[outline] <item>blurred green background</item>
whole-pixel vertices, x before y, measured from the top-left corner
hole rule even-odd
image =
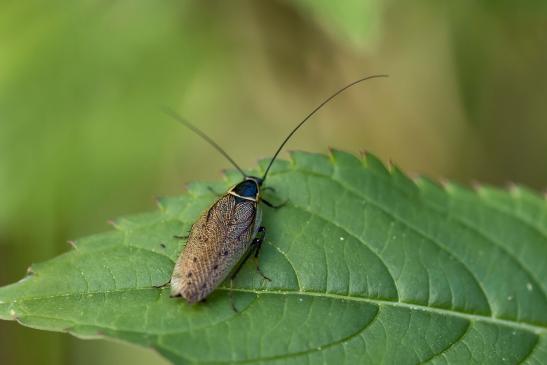
[[[324,109],[290,144],[289,148],[326,152],[328,145],[354,152],[367,149],[386,161],[392,160],[410,173],[451,179],[467,184],[474,181],[503,185],[511,181],[542,190],[547,186],[547,1],[347,1],[342,4],[326,0],[272,1],[100,1],[2,1],[0,5],[0,286],[20,279],[30,263],[42,261],[68,250],[67,240],[109,229],[105,221],[116,216],[154,209],[153,196],[179,194],[189,180],[216,179],[228,164],[206,144],[160,112],[161,105],[170,105],[209,133],[244,167],[253,167],[257,159],[269,156],[292,126],[328,94],[358,77],[375,73],[390,73],[390,79],[374,80],[351,90]],[[0,364],[165,364],[156,353],[124,344],[101,341],[82,341],[65,334],[41,332],[4,321],[0,323]]]

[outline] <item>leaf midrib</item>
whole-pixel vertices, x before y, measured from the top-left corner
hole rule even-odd
[[[331,293],[308,291],[282,290],[268,290],[240,288],[232,288],[231,290],[235,292],[251,293],[257,295],[299,295],[313,297],[327,298],[368,303],[380,306],[391,306],[397,308],[401,308],[435,313],[441,315],[453,316],[470,321],[480,321],[527,331],[537,335],[543,334],[547,332],[547,325],[533,324],[525,322],[518,322],[508,319],[498,318],[434,307],[397,301],[392,301]],[[87,295],[99,295],[128,292],[129,291],[154,290],[168,290],[149,287],[143,288],[130,288],[81,293],[67,293],[44,296],[21,298],[14,301],[2,302],[0,304],[14,304],[29,301],[60,298]],[[230,288],[220,287],[216,290],[230,291]]]
[[[403,308],[411,310],[420,310],[426,312],[430,312],[442,315],[449,315],[465,319],[469,321],[481,321],[491,323],[497,325],[502,325],[531,332],[537,335],[547,332],[547,325],[533,324],[522,322],[516,322],[512,320],[485,316],[483,315],[449,310],[436,307],[425,306],[420,304],[415,304],[386,300],[344,295],[340,294],[306,291],[276,290],[262,290],[239,288],[233,288],[232,291],[239,292],[252,293],[258,295],[264,294],[281,295],[300,295],[313,297],[330,298],[340,300],[344,300],[371,303],[380,306],[390,306],[398,308]],[[220,287],[218,290],[229,291],[229,288]]]

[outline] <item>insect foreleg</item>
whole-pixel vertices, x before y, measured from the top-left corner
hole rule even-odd
[[[171,280],[170,280],[166,283],[158,285],[154,285],[153,287],[159,289],[163,289],[169,286],[171,282]]]
[[[280,208],[287,204],[287,200],[281,203],[282,204],[275,205],[264,199],[261,199],[262,202],[269,207],[276,209]]]
[[[193,224],[192,226],[188,232],[184,235],[174,235],[173,238],[178,239],[182,239],[180,240],[184,239],[184,240],[188,239],[192,228],[193,228]]]
[[[253,240],[252,245],[255,249],[254,259],[256,267],[257,272],[265,279],[269,281],[271,281],[271,279],[264,274],[261,270],[259,266],[259,255],[261,247],[265,237],[265,227],[260,227],[258,230],[257,237]]]

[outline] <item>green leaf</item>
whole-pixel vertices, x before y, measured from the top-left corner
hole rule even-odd
[[[370,47],[379,36],[382,10],[382,3],[376,0],[347,0],[343,2],[336,2],[325,0],[298,0],[291,3],[305,15],[315,18],[320,25],[343,41],[349,42],[350,45],[360,48]]]
[[[234,298],[241,313],[232,312],[226,287],[218,289],[205,303],[191,306],[179,299],[169,298],[169,289],[154,288],[168,282],[173,265],[184,243],[172,236],[186,232],[199,215],[216,197],[207,188],[222,189],[237,181],[238,175],[229,175],[223,183],[192,184],[185,195],[160,200],[160,211],[120,219],[114,223],[117,230],[78,240],[71,251],[42,264],[33,265],[30,274],[19,282],[0,289],[0,318],[17,320],[24,325],[46,330],[63,331],[85,338],[109,337],[152,347],[175,363],[259,363],[264,364],[337,363],[463,363],[492,364],[525,362],[538,364],[547,362],[547,201],[523,187],[513,187],[508,192],[486,187],[471,191],[451,183],[441,187],[426,179],[410,180],[395,167],[389,171],[371,154],[361,159],[335,150],[330,156],[293,152],[290,161],[279,161],[266,183],[277,190],[269,199],[288,200],[288,205],[275,211],[265,207],[264,222],[268,234],[261,256],[261,268],[273,281],[265,282],[249,261],[236,281]]]

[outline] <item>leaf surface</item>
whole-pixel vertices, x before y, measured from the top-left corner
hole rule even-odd
[[[64,331],[85,338],[108,337],[152,347],[175,363],[328,364],[387,363],[408,364],[422,363],[535,364],[547,363],[547,202],[537,194],[519,186],[506,191],[485,187],[472,191],[451,183],[441,186],[422,178],[412,181],[395,167],[388,171],[372,154],[361,159],[336,150],[329,156],[299,152],[291,154],[291,160],[277,162],[267,182],[277,193],[266,192],[268,200],[289,201],[281,210],[264,209],[264,224],[268,230],[260,259],[262,271],[273,280],[267,283],[256,271],[250,259],[234,284],[234,300],[241,313],[232,312],[226,286],[218,289],[205,303],[192,306],[170,297],[168,288],[156,288],[167,282],[184,242],[172,236],[185,234],[200,214],[216,199],[208,187],[219,191],[238,181],[238,175],[228,175],[223,183],[194,183],[183,196],[161,199],[159,211],[119,219],[114,223],[116,230],[75,241],[75,249],[44,263],[33,265],[27,278],[0,289],[0,319],[15,319],[24,325],[45,330]]]

